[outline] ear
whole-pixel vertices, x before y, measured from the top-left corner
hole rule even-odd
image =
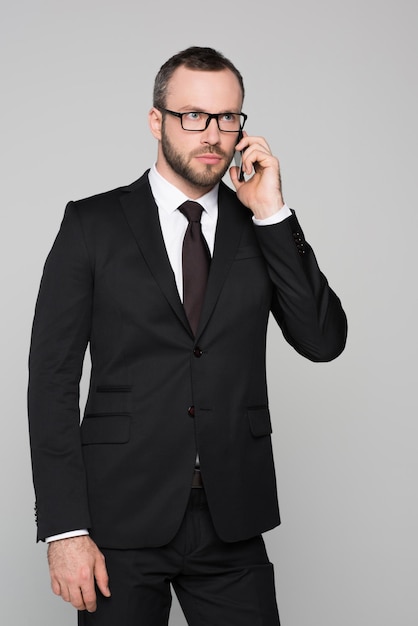
[[[151,132],[156,139],[159,140],[161,139],[162,115],[162,112],[153,106],[149,112],[148,119]]]

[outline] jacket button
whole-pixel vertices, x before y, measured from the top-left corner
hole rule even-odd
[[[200,358],[202,356],[203,352],[200,348],[201,347],[196,346],[193,351],[193,353],[196,358]]]
[[[195,415],[195,408],[194,406],[190,406],[188,409],[188,414],[190,417],[194,417]]]

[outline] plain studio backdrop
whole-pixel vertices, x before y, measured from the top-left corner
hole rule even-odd
[[[5,626],[75,626],[75,611],[50,592],[44,544],[36,545],[26,414],[27,357],[34,306],[44,261],[58,229],[66,202],[132,182],[156,159],[156,144],[147,127],[154,76],[166,58],[190,45],[213,46],[231,58],[245,76],[248,133],[265,136],[281,163],[285,200],[296,212],[326,276],[341,298],[350,322],[347,350],[332,364],[312,364],[293,352],[272,322],[269,332],[268,371],[282,526],[264,536],[275,568],[279,608],[283,626],[417,626],[418,512],[417,495],[418,455],[416,278],[417,198],[417,5],[411,0],[306,0],[226,3],[215,0],[208,3],[172,2],[144,3],[132,0],[2,0],[0,17],[1,109],[1,353],[2,411],[1,464],[0,623]],[[170,626],[186,624],[175,600]]]

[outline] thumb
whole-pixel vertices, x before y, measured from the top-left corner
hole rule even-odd
[[[101,593],[106,597],[110,597],[111,594],[109,586],[109,579],[103,555],[100,555],[101,558],[96,559],[95,563],[94,572],[94,576],[98,587]]]
[[[229,170],[230,177],[233,184],[236,190],[237,190],[245,183],[239,181],[238,178],[239,167],[235,166],[231,166]]]

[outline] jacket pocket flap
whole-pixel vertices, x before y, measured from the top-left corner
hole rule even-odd
[[[256,407],[247,409],[247,413],[249,421],[251,431],[254,437],[259,437],[271,434],[272,430],[269,408],[267,407]]]
[[[81,438],[82,444],[101,444],[126,443],[130,437],[131,416],[124,414],[89,414],[84,417],[81,426]]]

